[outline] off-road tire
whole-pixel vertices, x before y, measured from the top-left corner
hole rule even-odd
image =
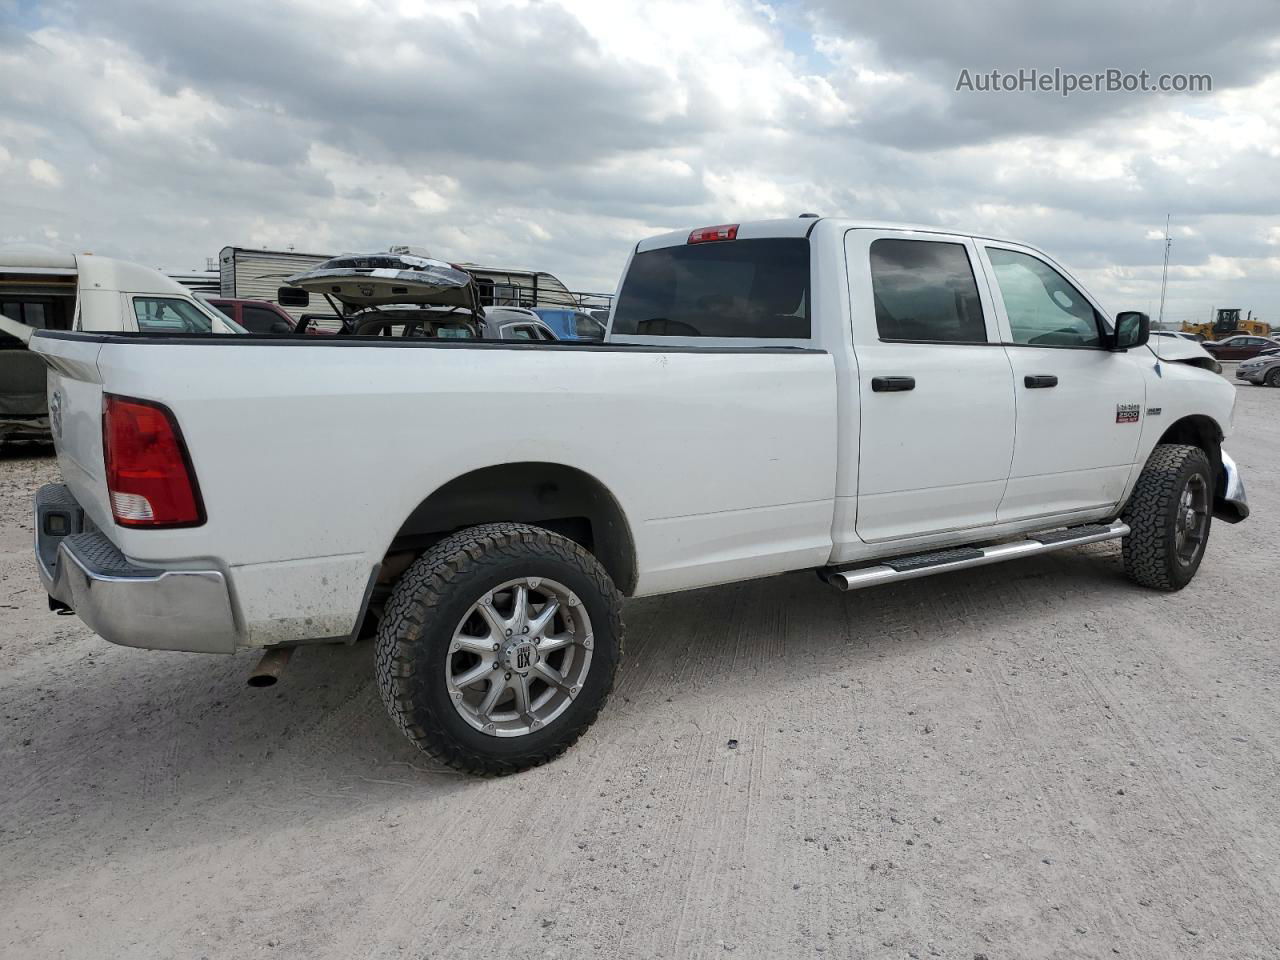
[[[1181,444],[1159,444],[1153,451],[1142,471],[1132,495],[1121,516],[1132,532],[1122,540],[1123,565],[1127,576],[1141,585],[1165,591],[1179,591],[1193,579],[1204,556],[1212,524],[1210,515],[1198,555],[1188,564],[1179,563],[1176,554],[1175,526],[1181,497],[1192,475],[1199,472],[1206,480],[1212,501],[1213,479],[1209,460],[1200,448]]]
[[[509,774],[553,760],[575,742],[596,718],[611,691],[622,652],[621,596],[598,560],[578,544],[551,531],[519,523],[494,523],[464,529],[437,543],[407,569],[394,588],[376,635],[376,671],[379,690],[389,713],[408,738],[432,759],[477,776]],[[444,677],[444,665],[454,630],[470,606],[496,585],[521,576],[549,577],[571,588],[587,609],[594,636],[591,665],[581,692],[564,713],[541,729],[516,737],[491,737],[466,724],[450,700]]]
[[[1275,367],[1268,371],[1264,378],[1265,385],[1273,388],[1280,387],[1280,367]]]

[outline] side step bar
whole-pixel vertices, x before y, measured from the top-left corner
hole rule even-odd
[[[888,559],[876,565],[847,569],[829,569],[822,572],[825,579],[835,587],[847,591],[1035,555],[1091,543],[1121,538],[1128,535],[1131,528],[1119,520],[1106,524],[1089,524],[1033,534],[1025,539],[986,547],[964,547]]]

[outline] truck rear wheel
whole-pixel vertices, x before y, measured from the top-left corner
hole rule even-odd
[[[621,598],[599,562],[577,543],[546,530],[518,523],[496,523],[465,529],[442,540],[411,565],[394,588],[376,639],[378,686],[387,709],[409,739],[431,757],[463,771],[478,774],[506,774],[544,763],[566,751],[595,719],[610,693],[622,646]]]
[[[1122,517],[1132,530],[1121,544],[1126,575],[1145,586],[1168,591],[1181,590],[1195,576],[1207,545],[1212,519],[1213,478],[1208,458],[1202,450],[1194,446],[1178,444],[1161,444],[1156,447],[1145,465]]]

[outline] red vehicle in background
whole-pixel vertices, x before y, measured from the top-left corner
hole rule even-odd
[[[1269,354],[1280,351],[1280,342],[1266,337],[1248,334],[1227,337],[1218,341],[1206,341],[1200,345],[1218,360],[1240,360],[1249,359],[1264,354]]]
[[[298,329],[299,321],[275,303],[265,300],[222,298],[206,298],[206,302],[253,334],[283,334],[292,333]],[[304,332],[311,335],[332,335],[335,331],[308,325]]]

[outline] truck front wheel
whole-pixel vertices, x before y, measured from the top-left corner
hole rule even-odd
[[[442,540],[413,563],[397,583],[380,624],[376,640],[378,686],[387,709],[409,739],[431,757],[468,773],[505,774],[541,764],[567,750],[594,720],[610,693],[622,646],[621,600],[615,586],[595,558],[577,543],[546,530],[518,523],[496,523],[465,529]]]
[[[1161,444],[1156,447],[1144,467],[1122,517],[1132,530],[1121,544],[1126,575],[1145,586],[1168,591],[1181,590],[1195,576],[1207,545],[1212,519],[1213,478],[1209,460],[1200,448],[1181,444]]]

